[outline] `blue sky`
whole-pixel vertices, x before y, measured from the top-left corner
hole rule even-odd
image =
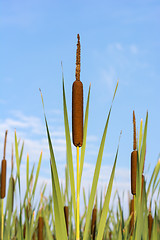
[[[30,155],[31,165],[38,160],[41,149],[43,153],[41,178],[50,181],[49,157],[43,113],[39,88],[42,90],[48,122],[51,132],[60,178],[64,179],[65,153],[65,143],[63,119],[62,86],[62,79],[61,60],[63,65],[67,103],[69,116],[70,129],[71,131],[71,102],[72,84],[75,79],[75,68],[77,33],[80,33],[81,45],[81,78],[84,88],[84,107],[86,102],[89,85],[91,83],[90,111],[89,116],[87,146],[84,173],[84,184],[89,183],[95,165],[101,138],[117,80],[119,79],[119,84],[111,115],[102,164],[103,168],[101,172],[100,183],[106,184],[109,178],[111,168],[114,160],[120,132],[122,130],[116,175],[115,188],[122,189],[130,189],[130,156],[132,149],[133,130],[132,123],[132,113],[134,108],[136,114],[137,128],[139,129],[141,117],[145,121],[146,113],[148,109],[148,127],[146,161],[145,169],[147,177],[148,165],[152,171],[158,159],[160,142],[160,131],[159,124],[160,114],[159,110],[160,70],[159,66],[160,46],[160,4],[159,0],[131,1],[78,1],[8,1],[2,0],[0,4],[0,50],[1,54],[0,63],[0,110],[1,114],[0,123],[0,145],[2,158],[4,133],[8,128],[8,158],[10,159],[11,144],[14,140],[14,131],[16,127],[18,137],[25,141],[25,151],[22,164],[22,172],[25,171],[26,157],[27,151]],[[87,174],[90,168],[91,174]]]

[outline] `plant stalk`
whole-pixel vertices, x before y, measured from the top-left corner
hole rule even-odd
[[[76,226],[77,224],[76,231],[76,240],[79,240],[79,148],[77,145],[77,217]]]

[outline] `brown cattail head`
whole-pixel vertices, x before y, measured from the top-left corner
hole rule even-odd
[[[3,159],[1,163],[1,199],[3,199],[5,197],[6,193],[6,173],[7,163],[5,159]]]
[[[72,130],[73,144],[77,147],[81,147],[83,143],[83,85],[81,81],[80,80],[80,44],[79,33],[78,35],[77,51],[76,60],[76,79],[73,84],[72,87]]]
[[[133,150],[136,150],[136,122],[134,109],[133,111]]]
[[[39,216],[38,223],[38,240],[43,240],[43,224],[44,226],[43,217],[41,216]]]
[[[109,240],[113,239],[112,238],[112,232],[110,230],[109,235]]]
[[[137,165],[137,154],[138,154],[137,150],[134,150],[131,154],[131,193],[134,195],[136,195],[136,179]]]
[[[69,223],[68,225],[69,221],[69,211],[68,206],[64,206],[64,212],[66,225],[67,234],[68,236],[68,227]]]
[[[130,222],[130,227],[129,231],[132,237],[133,233],[134,227],[134,198],[133,198],[130,203],[130,216],[132,214]]]
[[[32,236],[32,240],[36,240],[36,233],[35,230]]]
[[[26,224],[24,222],[23,231],[23,237],[25,240],[26,230]]]
[[[144,184],[144,175],[142,173],[142,177],[141,188],[141,199],[142,197]]]
[[[91,227],[91,235],[93,240],[95,240],[96,226],[96,221],[97,211],[96,207],[94,207],[92,213]]]
[[[6,149],[7,135],[8,131],[6,130],[5,134],[4,147],[3,159],[1,163],[1,198],[3,199],[5,197],[6,191],[6,173],[7,163],[5,157],[6,153]]]
[[[151,212],[149,212],[148,219],[148,226],[149,236],[149,240],[151,239],[152,228],[153,222],[153,218]]]

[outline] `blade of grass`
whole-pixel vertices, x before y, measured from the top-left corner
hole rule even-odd
[[[81,186],[81,180],[83,169],[84,159],[86,147],[87,130],[88,124],[88,120],[89,108],[90,92],[91,86],[90,84],[89,88],[87,100],[87,102],[85,114],[84,126],[83,131],[83,144],[81,150],[80,165],[80,176],[79,174],[80,180],[80,184]],[[80,186],[79,187],[80,190]]]
[[[115,158],[114,164],[113,166],[111,175],[107,191],[105,198],[105,200],[103,206],[102,212],[99,225],[98,230],[97,240],[101,240],[103,237],[103,235],[105,227],[106,220],[109,207],[110,198],[111,194],[112,188],[115,172],[115,170],[117,159],[119,147],[119,143],[118,146]]]
[[[75,190],[75,181],[74,176],[73,161],[72,152],[71,141],[69,128],[68,117],[66,101],[65,93],[64,80],[63,72],[62,71],[62,75],[63,93],[63,102],[64,118],[65,130],[66,142],[67,158],[67,162],[69,169],[69,173],[70,181],[71,191],[73,206],[74,212],[75,222],[76,224],[76,207]]]
[[[54,205],[54,211],[58,214],[55,214],[55,224],[57,221],[57,239],[61,240],[62,239],[67,240],[67,233],[65,225],[65,219],[64,215],[62,199],[60,187],[58,175],[56,164],[54,154],[51,140],[49,130],[47,121],[44,108],[44,105],[42,93],[41,92],[41,97],[43,106],[45,122],[46,126],[48,140],[50,153],[51,172],[52,178],[52,190]],[[59,222],[60,224],[60,228],[58,228]],[[61,237],[61,238],[58,237],[62,236]]]

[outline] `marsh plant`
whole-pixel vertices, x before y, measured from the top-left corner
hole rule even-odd
[[[117,82],[111,104],[106,121],[98,153],[92,182],[88,200],[86,198],[86,193],[83,187],[84,212],[80,214],[79,208],[82,203],[80,201],[80,192],[82,176],[86,147],[89,108],[91,85],[89,86],[85,114],[83,114],[83,85],[80,79],[80,74],[81,66],[80,61],[81,57],[80,52],[81,48],[80,43],[80,36],[78,36],[76,59],[76,69],[75,80],[72,87],[72,141],[71,139],[67,108],[63,70],[62,74],[63,109],[66,145],[66,153],[65,186],[61,186],[58,174],[56,160],[44,107],[43,95],[41,91],[41,96],[44,113],[45,125],[47,134],[50,157],[50,165],[52,185],[52,195],[45,198],[46,185],[42,186],[41,191],[41,195],[35,203],[35,195],[42,158],[42,151],[40,155],[35,175],[34,176],[35,164],[29,172],[29,154],[26,158],[26,188],[23,200],[21,192],[20,169],[22,159],[24,144],[17,139],[17,135],[15,130],[15,140],[14,149],[11,154],[11,170],[8,187],[6,184],[7,160],[5,160],[7,139],[7,130],[5,134],[3,157],[1,165],[1,170],[0,229],[0,239],[8,240],[13,239],[49,240],[53,239],[62,240],[83,240],[133,239],[160,240],[160,209],[159,204],[160,186],[158,177],[160,169],[160,161],[158,161],[147,185],[144,174],[148,117],[147,111],[144,127],[141,120],[139,133],[137,136],[135,112],[133,110],[133,150],[131,154],[131,192],[128,205],[129,209],[129,215],[124,218],[124,212],[118,192],[117,190],[113,199],[118,198],[118,205],[114,207],[110,204],[110,200],[118,155],[119,147],[119,141],[107,189],[103,200],[101,191],[100,199],[97,198],[97,189],[106,137],[112,108],[118,86]],[[73,165],[72,143],[76,148],[76,160],[77,165],[76,180]],[[16,174],[13,173],[14,160],[14,154],[16,161]],[[16,195],[18,195],[19,203],[14,201]],[[4,198],[7,200],[4,208]]]

